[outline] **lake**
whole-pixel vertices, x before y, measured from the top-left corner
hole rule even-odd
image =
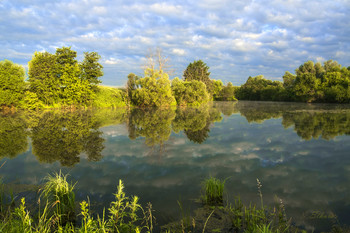
[[[214,102],[197,108],[157,109],[103,109],[95,110],[19,112],[11,114],[0,114],[0,166],[0,175],[7,188],[14,192],[17,199],[21,196],[26,196],[27,202],[36,202],[38,189],[44,181],[44,176],[61,171],[69,176],[69,181],[76,182],[76,198],[78,202],[89,196],[93,211],[99,212],[111,202],[119,180],[124,180],[126,195],[138,195],[143,205],[150,201],[153,205],[157,222],[161,225],[178,219],[181,215],[178,200],[190,213],[200,205],[197,201],[201,194],[201,182],[211,176],[222,179],[228,178],[226,182],[226,199],[230,200],[239,195],[243,202],[260,203],[256,181],[257,177],[262,183],[262,191],[265,204],[272,204],[281,198],[286,208],[287,217],[291,217],[295,224],[311,231],[329,230],[334,222],[350,225],[350,105],[259,102],[240,101],[238,102]]]

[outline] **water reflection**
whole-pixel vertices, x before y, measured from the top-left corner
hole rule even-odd
[[[160,109],[111,109],[72,112],[50,111],[27,113],[17,113],[13,115],[0,115],[0,157],[12,157],[0,171],[8,183],[39,184],[41,178],[54,171],[62,170],[71,175],[72,181],[77,181],[77,200],[83,200],[88,195],[94,203],[94,207],[100,205],[102,210],[112,200],[118,178],[125,181],[127,193],[141,196],[141,201],[152,203],[157,211],[159,221],[165,222],[180,215],[176,200],[182,200],[189,207],[200,194],[200,183],[207,177],[230,178],[227,182],[228,195],[240,195],[245,202],[258,200],[257,191],[255,182],[258,177],[263,183],[264,204],[272,203],[275,195],[283,199],[287,209],[287,215],[300,225],[313,225],[307,216],[311,216],[314,211],[320,211],[328,215],[336,214],[341,223],[348,223],[350,208],[350,198],[349,182],[350,178],[349,137],[340,135],[349,135],[350,126],[350,107],[346,105],[302,104],[262,102],[216,102],[209,105],[196,108]]]
[[[246,119],[250,124],[255,123],[261,124],[265,121],[274,118],[282,118],[282,125],[285,129],[293,128],[299,137],[305,140],[321,138],[329,140],[341,135],[350,135],[350,107],[346,105],[327,105],[323,104],[315,105],[296,103],[257,102],[242,102],[215,102],[195,108],[189,107],[185,108],[149,109],[129,109],[123,108],[114,110],[109,109],[90,111],[75,111],[71,112],[59,111],[27,112],[20,112],[13,114],[0,114],[0,158],[13,158],[27,150],[28,146],[28,135],[31,139],[32,145],[32,152],[40,162],[51,163],[58,161],[64,166],[73,166],[79,162],[81,153],[86,155],[89,161],[101,161],[105,138],[100,128],[104,126],[125,124],[130,139],[144,138],[145,144],[152,149],[159,145],[160,151],[164,151],[164,147],[173,132],[177,134],[181,132],[193,143],[202,144],[209,138],[211,129],[215,127],[214,123],[222,121],[223,116],[227,117],[238,113]]]
[[[28,144],[27,135],[28,135],[26,122],[22,115],[18,114],[12,114],[6,115],[8,114],[0,115],[0,160],[5,157],[9,158],[13,158],[20,154],[25,152],[28,148]]]
[[[31,132],[32,146],[32,153],[37,157],[40,162],[51,163],[58,161],[64,166],[73,166],[80,161],[79,154],[86,153],[89,161],[99,161],[102,157],[101,153],[104,148],[104,140],[101,136],[102,132],[98,130],[99,126],[94,116],[89,111],[79,112],[62,112],[49,111],[37,115],[36,122],[32,126]]]

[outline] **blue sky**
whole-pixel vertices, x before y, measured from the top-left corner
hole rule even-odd
[[[170,58],[170,64],[175,71],[173,76],[182,77],[183,72],[189,63],[199,59],[203,60],[210,68],[211,78],[223,80],[226,84],[229,80],[235,85],[242,85],[249,76],[264,75],[267,79],[280,80],[286,70],[293,73],[297,67],[308,60],[323,62],[330,59],[336,60],[344,66],[350,66],[350,0],[331,0],[327,1],[317,0],[223,0],[157,1],[145,0],[141,1],[105,0],[61,0],[57,1],[39,0],[0,0],[0,60],[7,59],[26,66],[35,51],[46,51],[54,53],[57,47],[70,46],[78,52],[80,61],[84,51],[97,51],[101,56],[105,75],[101,78],[104,85],[119,86],[125,85],[127,75],[132,72],[142,76],[146,57],[150,49],[161,48],[164,56]]]

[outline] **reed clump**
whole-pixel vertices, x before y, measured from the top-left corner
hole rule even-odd
[[[213,177],[209,177],[211,178],[205,180],[202,185],[203,186],[204,194],[202,197],[203,203],[207,205],[214,206],[222,206],[223,204],[223,200],[224,188],[226,180],[221,180]]]
[[[45,178],[46,182],[42,190],[41,196],[45,199],[47,204],[51,207],[50,215],[55,217],[60,225],[65,225],[68,223],[75,223],[75,195],[74,190],[75,184],[70,184],[67,180],[67,175],[63,175],[60,170],[60,172],[53,175],[49,175]]]

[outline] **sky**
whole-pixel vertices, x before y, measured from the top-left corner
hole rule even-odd
[[[266,79],[281,80],[286,70],[294,74],[295,69],[308,60],[323,62],[332,59],[344,66],[350,66],[350,0],[344,0],[219,0],[191,0],[187,1],[177,0],[164,1],[150,0],[129,1],[117,0],[60,0],[56,1],[40,0],[0,0],[0,60],[7,59],[27,67],[35,51],[46,51],[54,53],[56,48],[67,46],[78,52],[78,60],[83,60],[83,52],[94,51],[101,55],[101,63],[104,67],[104,75],[101,79],[104,85],[115,86],[124,86],[129,73],[142,75],[147,56],[151,50],[161,49],[163,56],[169,59],[169,64],[174,72],[170,77],[182,77],[184,71],[189,63],[201,59],[208,65],[212,79],[221,79],[224,83],[231,82],[235,85],[242,85],[249,76],[264,75]]]

